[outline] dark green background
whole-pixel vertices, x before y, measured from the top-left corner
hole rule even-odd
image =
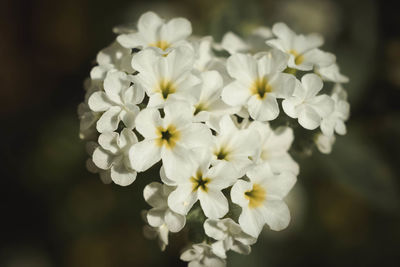
[[[301,173],[297,184],[288,200],[292,213],[292,222],[287,230],[277,233],[266,231],[255,246],[250,256],[230,255],[229,266],[398,266],[400,250],[399,191],[400,111],[400,18],[396,1],[330,1],[326,0],[270,1],[217,1],[213,0],[175,1],[80,0],[60,1],[41,0],[31,1],[0,1],[0,77],[1,165],[0,221],[2,226],[0,234],[0,267],[36,267],[65,266],[72,267],[185,266],[178,258],[180,249],[186,242],[183,234],[171,238],[171,245],[163,254],[159,251],[156,242],[143,238],[140,211],[147,207],[142,198],[143,187],[158,174],[149,172],[142,175],[129,188],[102,184],[97,176],[86,172],[84,143],[78,139],[78,123],[76,108],[83,97],[82,83],[92,67],[96,53],[115,38],[111,30],[113,26],[136,21],[141,12],[155,10],[167,16],[183,15],[193,22],[194,34],[211,34],[218,40],[226,30],[231,29],[238,33],[246,32],[252,25],[261,24],[270,26],[280,19],[299,32],[320,31],[327,39],[324,48],[335,53],[343,71],[352,81],[346,86],[352,107],[347,136],[338,138],[333,154],[326,156],[316,152],[309,158],[300,158]]]

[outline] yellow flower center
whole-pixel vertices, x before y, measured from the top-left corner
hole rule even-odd
[[[156,132],[158,137],[156,141],[156,144],[160,147],[164,146],[169,149],[173,149],[180,137],[180,133],[176,128],[174,125],[171,125],[166,128],[160,127],[157,128]]]
[[[228,161],[228,157],[230,153],[230,152],[227,148],[222,146],[218,149],[214,151],[214,155],[216,156],[218,160],[224,160]]]
[[[268,80],[264,77],[263,78],[255,80],[250,88],[250,92],[251,91],[253,95],[257,95],[259,99],[264,99],[267,95],[267,94],[271,92],[272,90],[271,86],[268,84]]]
[[[171,81],[165,79],[161,79],[158,85],[158,88],[156,88],[156,92],[159,92],[162,96],[165,101],[171,93],[172,94],[176,92],[176,89],[174,85]]]
[[[201,171],[197,171],[195,177],[191,177],[190,179],[192,183],[192,188],[193,192],[198,190],[199,189],[203,190],[205,192],[209,191],[208,190],[207,184],[211,181],[209,178],[205,177],[203,177]]]
[[[256,208],[262,205],[266,197],[266,193],[265,189],[261,186],[257,184],[254,184],[252,190],[247,191],[245,192],[245,196],[249,201],[249,207],[252,208]]]
[[[304,56],[303,55],[298,53],[298,52],[294,50],[290,50],[289,53],[292,54],[295,58],[295,63],[296,65],[300,65],[304,60]]]
[[[167,49],[171,46],[170,45],[167,41],[160,40],[154,43],[149,44],[149,46],[153,47],[157,47],[165,51]]]
[[[200,112],[206,110],[207,108],[206,104],[202,103],[198,103],[195,107],[194,115],[196,115]]]

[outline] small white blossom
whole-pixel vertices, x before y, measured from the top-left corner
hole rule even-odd
[[[326,154],[330,154],[332,150],[332,147],[335,141],[336,140],[335,135],[327,136],[322,133],[318,133],[315,137],[314,140],[317,147],[320,152]]]
[[[274,175],[267,164],[264,164],[256,166],[247,172],[248,181],[242,180],[237,181],[231,190],[231,196],[232,202],[239,205],[242,209],[239,219],[239,223],[244,232],[254,237],[257,237],[266,223],[273,230],[278,231],[287,227],[290,220],[290,215],[289,210],[283,199],[285,197],[296,182],[296,178],[291,172],[283,172],[279,175]]]
[[[180,258],[181,260],[189,262],[188,267],[226,267],[226,261],[214,254],[210,245],[203,243],[194,244],[189,248],[182,253]]]
[[[340,84],[336,84],[331,95],[334,102],[334,111],[328,116],[323,118],[321,125],[321,130],[324,135],[330,136],[334,134],[335,131],[338,134],[342,135],[346,134],[346,126],[344,122],[349,118],[350,109],[350,105],[347,101],[347,94]]]
[[[301,80],[301,84],[297,79],[296,88],[292,97],[284,100],[282,106],[286,114],[293,118],[297,118],[300,125],[306,129],[313,130],[320,126],[322,119],[332,113],[334,108],[334,102],[329,96],[324,94],[320,95],[317,95],[324,85],[320,77],[315,74],[305,74]]]
[[[254,120],[267,121],[275,119],[279,113],[279,108],[277,98],[285,98],[290,96],[293,92],[295,84],[295,79],[293,75],[287,74],[282,72],[286,67],[287,55],[277,50],[273,50],[268,54],[263,56],[259,59],[251,55],[239,54],[235,54],[228,58],[227,65],[227,69],[230,76],[236,80],[229,84],[222,90],[222,97],[223,101],[232,106],[243,106],[247,108],[251,116]]]
[[[132,56],[131,54],[131,50],[123,47],[117,42],[113,42],[110,46],[106,47],[97,54],[96,61],[99,64],[91,69],[90,75],[91,79],[95,80],[99,80],[103,81],[105,78],[108,71],[114,69],[132,74],[134,71],[131,66],[131,60]]]
[[[119,122],[122,121],[127,128],[132,129],[134,128],[134,123],[136,116],[139,112],[139,108],[137,104],[141,103],[144,97],[144,93],[141,89],[131,85],[130,77],[126,73],[114,70],[108,72],[104,82],[104,91],[99,91],[92,94],[89,99],[88,104],[92,111],[99,112],[104,112],[97,122],[97,130],[101,133],[115,131],[118,127]]]
[[[137,26],[138,31],[134,33],[122,34],[117,37],[117,41],[123,46],[127,48],[138,48],[143,49],[149,47],[154,47],[162,51],[166,51],[170,48],[185,44],[185,39],[192,34],[192,29],[191,24],[186,18],[176,18],[172,19],[167,22],[159,17],[156,13],[150,11],[143,14],[139,19]]]
[[[326,67],[334,63],[336,58],[333,54],[321,51],[319,48],[324,42],[322,37],[318,34],[300,35],[295,34],[285,23],[275,23],[272,30],[277,39],[269,40],[266,43],[270,46],[285,52],[289,55],[288,66],[291,68],[305,71],[312,70],[314,66]]]
[[[287,127],[281,127],[274,131],[270,127],[268,123],[263,123],[255,121],[250,124],[249,129],[254,129],[258,131],[261,137],[259,155],[257,158],[257,163],[264,163],[268,164],[273,172],[278,174],[285,171],[289,171],[296,175],[299,173],[299,166],[288,153],[294,138],[293,132],[291,128]]]
[[[257,239],[243,232],[240,226],[231,219],[229,218],[225,218],[220,220],[207,219],[204,224],[204,229],[206,234],[216,240],[218,241],[211,244],[213,252],[221,258],[226,259],[226,251],[232,250],[238,253],[248,255],[251,251],[250,245],[254,244],[257,240]]]
[[[152,49],[146,49],[134,55],[132,61],[132,66],[140,73],[132,77],[136,85],[144,89],[149,97],[148,107],[160,107],[164,106],[166,102],[180,100],[185,100],[191,97],[191,91],[201,80],[191,73],[194,61],[194,51],[190,48],[185,46],[183,47],[179,47],[174,49],[166,55],[163,55]]]
[[[169,236],[169,230],[166,224],[164,223],[158,227],[153,227],[149,225],[145,225],[143,228],[143,233],[146,238],[151,239],[157,239],[161,251],[164,251],[166,247],[169,243],[168,234]],[[148,223],[147,218],[147,211],[143,211],[142,214],[144,220]]]
[[[191,174],[185,177],[168,177],[175,182],[177,187],[168,198],[168,206],[176,212],[185,215],[199,199],[202,210],[207,217],[215,219],[223,217],[229,211],[228,201],[221,190],[230,186],[234,183],[239,176],[237,175],[236,171],[227,164],[219,164],[210,168],[211,154],[208,149],[198,149],[195,154],[195,164]]]
[[[243,176],[248,167],[253,163],[252,159],[254,159],[257,155],[260,142],[260,137],[257,131],[253,129],[247,129],[239,130],[229,116],[226,115],[220,119],[218,133],[214,138],[214,144],[212,147],[212,164],[216,165],[220,163],[228,163],[232,169],[236,170],[239,176]]]
[[[98,168],[105,170],[111,169],[111,177],[114,182],[119,185],[124,186],[130,185],[136,178],[137,173],[130,165],[128,153],[130,148],[138,141],[133,131],[125,127],[121,132],[121,134],[114,132],[108,132],[100,135],[98,141],[100,145],[93,153],[93,161]]]
[[[136,129],[144,138],[144,140],[133,146],[129,154],[131,163],[133,168],[141,172],[146,170],[162,159],[163,165],[168,178],[177,176],[184,177],[191,172],[192,166],[191,157],[192,153],[190,149],[198,147],[206,147],[210,145],[212,141],[211,132],[207,126],[201,123],[192,123],[193,117],[191,109],[188,104],[180,102],[172,103],[164,107],[165,117],[162,118],[157,108],[147,108],[141,111],[136,119]]]
[[[101,180],[104,184],[108,184],[112,183],[111,173],[111,169],[104,170],[97,167],[93,161],[92,158],[94,152],[99,146],[100,145],[96,142],[91,141],[86,143],[86,151],[90,156],[91,157],[87,159],[86,163],[86,167],[89,172],[99,174]]]
[[[221,93],[223,85],[223,80],[220,74],[216,71],[207,71],[200,74],[202,82],[197,89],[193,91],[194,99],[193,97],[194,122],[203,122],[210,123],[211,127],[215,122],[219,121],[222,116],[228,114],[233,114],[238,111],[238,108],[230,106],[221,100]]]
[[[147,221],[151,227],[160,227],[164,224],[170,232],[179,232],[184,226],[186,221],[186,217],[179,214],[169,209],[167,202],[169,194],[176,188],[170,186],[164,185],[157,182],[152,182],[151,184],[147,185],[144,189],[143,193],[145,201],[152,207],[147,213]]]
[[[324,81],[328,81],[338,83],[347,83],[349,80],[350,79],[346,76],[340,73],[339,66],[335,63],[325,67],[317,67],[315,70],[315,72],[321,76]]]

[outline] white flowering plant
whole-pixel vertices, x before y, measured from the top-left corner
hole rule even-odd
[[[88,142],[90,158],[87,163],[88,169],[99,174],[103,182],[127,186],[134,182],[138,173],[161,166],[159,173],[143,190],[144,198],[151,208],[144,212],[147,236],[158,237],[162,251],[168,244],[168,235],[187,229],[192,242],[180,257],[191,266],[226,266],[227,251],[248,254],[265,226],[274,231],[284,230],[290,222],[290,213],[284,199],[296,183],[300,168],[292,156],[308,155],[311,147],[315,147],[323,153],[329,153],[335,140],[335,134],[344,135],[346,131],[345,121],[349,118],[349,104],[342,84],[348,82],[348,78],[341,74],[334,54],[320,50],[324,38],[317,34],[304,35],[295,33],[283,23],[276,23],[271,29],[264,27],[254,30],[249,38],[243,39],[231,32],[226,33],[219,44],[210,36],[202,37],[192,35],[191,23],[185,18],[163,19],[152,11],[140,16],[136,29],[117,29],[118,35],[115,42],[97,54],[97,62],[85,84],[86,95],[78,110],[80,121],[80,137]]]

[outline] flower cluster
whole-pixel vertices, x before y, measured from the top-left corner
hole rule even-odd
[[[85,84],[86,96],[78,111],[80,119],[80,137],[88,141],[88,150],[91,157],[87,163],[89,170],[99,173],[104,182],[127,186],[134,182],[139,173],[158,166],[160,177],[150,182],[143,190],[144,199],[151,207],[145,214],[148,235],[158,236],[162,250],[168,243],[168,235],[187,228],[197,236],[190,247],[181,254],[181,259],[189,262],[189,266],[225,266],[228,251],[246,254],[250,253],[250,246],[255,243],[265,225],[275,232],[286,228],[290,220],[289,210],[284,200],[296,182],[299,166],[291,155],[294,138],[310,138],[321,152],[329,154],[336,134],[346,134],[345,122],[349,116],[349,105],[346,99],[346,93],[341,84],[349,80],[341,74],[334,55],[320,49],[324,39],[316,34],[298,35],[281,22],[271,28],[258,28],[245,40],[229,31],[219,43],[214,42],[213,37],[192,37],[191,23],[185,18],[163,19],[153,12],[147,12],[140,17],[136,29],[120,30],[115,42],[98,54],[97,63]]]

